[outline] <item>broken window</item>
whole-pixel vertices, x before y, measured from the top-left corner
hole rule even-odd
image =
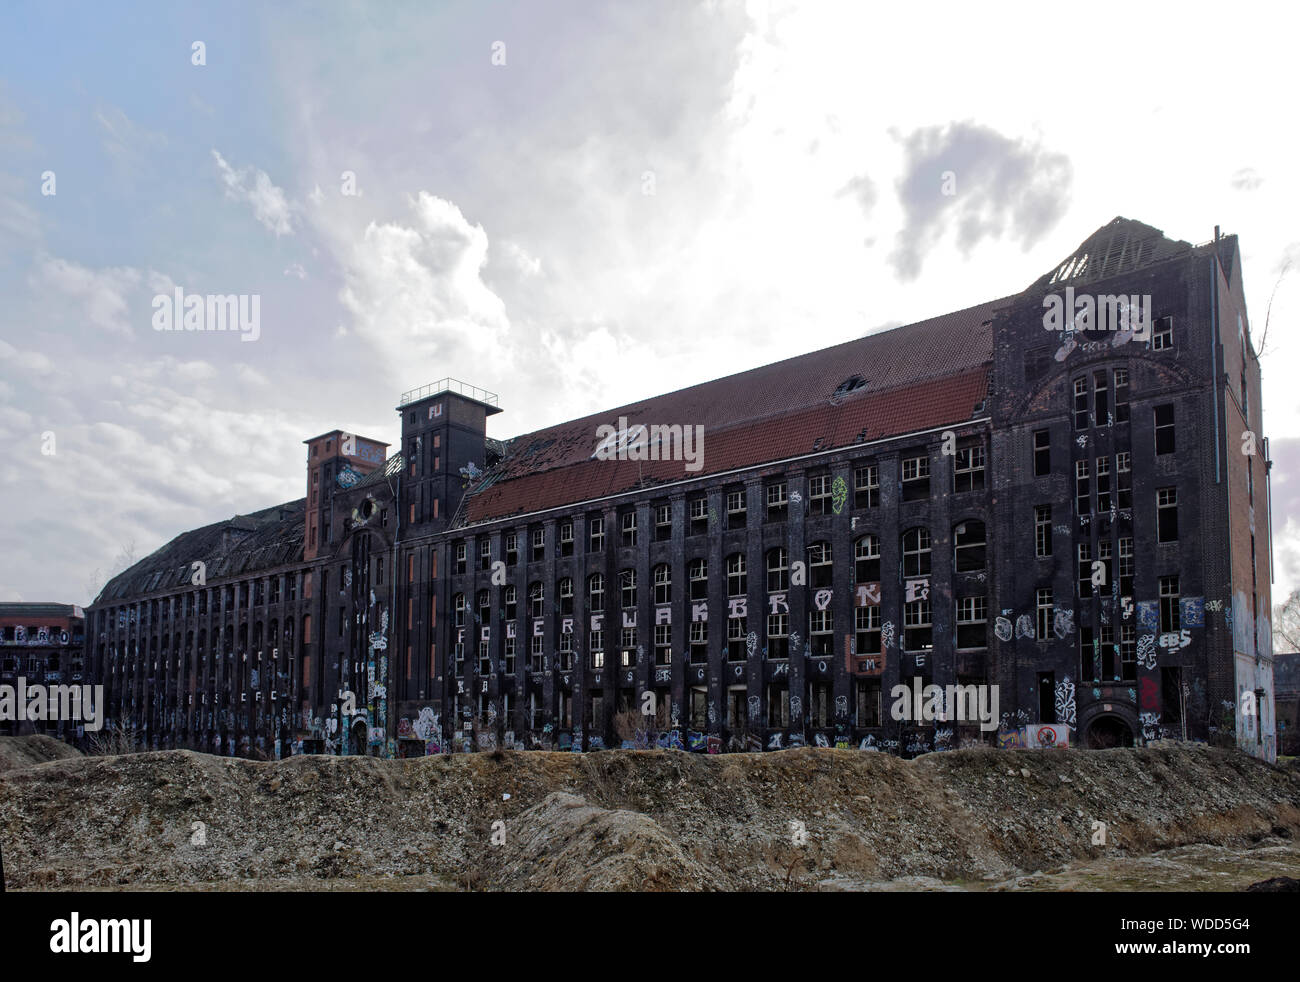
[[[1157,530],[1159,543],[1168,543],[1177,541],[1178,535],[1177,490],[1175,486],[1157,489]]]
[[[987,596],[973,596],[958,598],[956,604],[956,647],[961,649],[987,648]]]
[[[867,534],[855,541],[855,583],[868,583],[880,581],[880,549],[879,538],[873,534]]]
[[[977,520],[969,520],[954,526],[954,564],[956,572],[973,572],[985,569],[987,565],[985,523]]]
[[[878,507],[879,503],[879,470],[878,465],[873,463],[856,467],[854,471],[855,493],[854,508],[860,508]]]
[[[928,498],[930,493],[930,462],[928,456],[915,456],[902,459],[901,469],[902,495],[902,501],[913,501]]]
[[[902,548],[903,558],[902,569],[904,578],[912,577],[927,576],[931,573],[931,538],[929,530],[923,527],[908,529],[902,536]]]
[[[983,489],[985,485],[985,446],[981,443],[957,448],[954,463],[954,492],[964,492]]]
[[[1175,453],[1175,428],[1174,407],[1171,403],[1154,407],[1155,445],[1155,451],[1156,455]]]

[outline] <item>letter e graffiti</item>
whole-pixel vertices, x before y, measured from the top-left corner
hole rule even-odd
[[[191,565],[192,569],[191,580],[191,584],[195,586],[206,586],[206,564],[202,561],[193,561]]]

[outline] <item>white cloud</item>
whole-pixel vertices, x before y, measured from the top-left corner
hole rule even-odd
[[[353,330],[383,352],[395,370],[414,363],[446,361],[449,351],[476,352],[486,359],[499,358],[507,349],[503,343],[510,326],[502,300],[485,285],[480,275],[487,260],[488,238],[482,226],[470,224],[456,205],[422,190],[409,204],[412,216],[409,224],[371,222],[345,259],[345,285],[339,297],[353,318]]]
[[[217,150],[213,149],[211,153],[217,165],[228,199],[247,202],[252,208],[256,219],[277,236],[293,234],[292,218],[289,205],[283,190],[275,185],[264,171],[250,167],[237,171],[231,167]]]
[[[141,284],[141,271],[128,267],[111,267],[92,269],[64,259],[46,256],[38,259],[32,275],[33,285],[36,289],[49,288],[62,296],[46,298],[54,304],[63,303],[65,299],[76,302],[85,321],[94,327],[116,334],[131,336],[133,331],[128,315],[128,295]]]

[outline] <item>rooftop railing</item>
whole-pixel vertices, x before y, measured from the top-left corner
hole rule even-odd
[[[402,394],[399,405],[404,406],[443,392],[452,392],[491,406],[498,406],[498,395],[452,378],[445,378]]]

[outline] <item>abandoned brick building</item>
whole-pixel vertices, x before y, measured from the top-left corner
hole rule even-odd
[[[308,440],[306,498],[184,534],[108,583],[86,616],[94,673],[107,687],[110,719],[136,728],[150,744],[254,755],[305,751],[399,755],[500,746],[595,749],[627,742],[712,750],[822,744],[916,753],[981,738],[1007,745],[1117,745],[1162,738],[1234,740],[1251,754],[1274,758],[1267,441],[1261,435],[1260,367],[1250,340],[1236,237],[1191,246],[1135,221],[1114,219],[1022,293],[499,442],[485,433],[497,396],[447,379],[400,397],[401,446],[336,431]],[[966,720],[896,720],[890,689],[911,682],[998,686],[997,734]],[[1061,331],[1050,331],[1043,298],[1066,292],[1151,304],[1145,331],[1068,317]],[[692,432],[704,434],[698,461],[666,452]]]
[[[0,602],[0,686],[16,687],[20,678],[28,685],[84,684],[84,612],[79,606],[57,603]],[[0,735],[48,734],[79,744],[85,737],[84,727],[76,720],[57,719],[21,720],[8,718],[8,713],[0,713]]]

